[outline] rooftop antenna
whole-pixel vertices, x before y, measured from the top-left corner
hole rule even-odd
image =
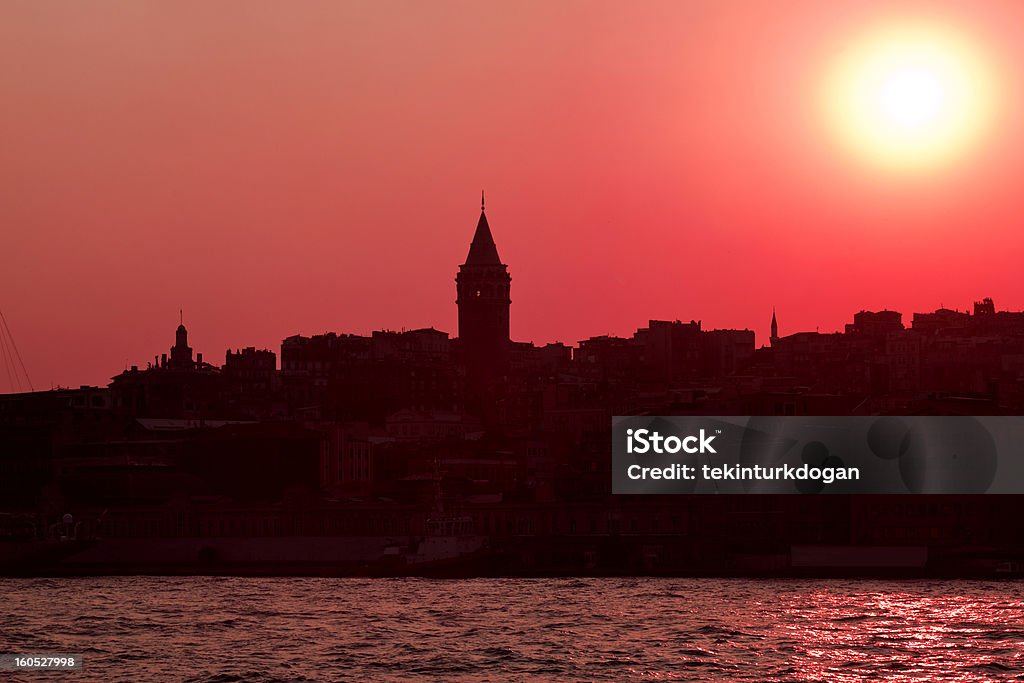
[[[484,190],[481,190],[481,211],[483,212],[485,208],[485,199]]]

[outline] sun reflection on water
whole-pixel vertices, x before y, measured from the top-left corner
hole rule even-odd
[[[904,681],[1024,680],[1024,588],[1017,582],[899,582],[769,581],[649,578],[428,580],[180,578],[119,577],[64,581],[0,579],[0,593],[6,597],[0,626],[0,642],[17,651],[85,652],[85,681],[332,681],[336,680],[411,681],[419,680],[472,681],[858,681],[869,679]]]

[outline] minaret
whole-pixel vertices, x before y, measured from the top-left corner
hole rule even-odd
[[[481,212],[465,263],[460,266],[457,276],[458,336],[462,360],[466,368],[471,391],[475,393],[488,392],[506,375],[510,345],[510,277],[506,265],[501,262],[485,213],[484,196],[481,192]]]
[[[770,331],[770,342],[772,346],[779,339],[778,330],[778,326],[775,309],[773,306],[773,311],[772,315]]]

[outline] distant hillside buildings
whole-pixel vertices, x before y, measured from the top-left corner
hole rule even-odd
[[[898,311],[858,311],[843,332],[782,334],[773,309],[768,346],[756,347],[752,330],[707,330],[699,320],[651,320],[629,337],[595,336],[572,345],[513,342],[510,333],[511,280],[482,207],[469,252],[456,277],[458,339],[434,328],[374,332],[367,336],[331,332],[283,339],[279,353],[251,347],[227,351],[219,368],[192,350],[184,323],[177,326],[173,347],[145,367],[134,366],[112,378],[109,386],[1,395],[0,409],[0,498],[8,509],[29,510],[48,521],[72,509],[100,537],[202,537],[419,533],[442,485],[445,504],[470,511],[480,529],[497,539],[542,539],[542,547],[515,556],[537,558],[538,566],[579,567],[598,556],[615,559],[622,554],[603,540],[581,544],[572,559],[559,560],[566,540],[649,534],[658,543],[636,546],[645,563],[655,546],[684,563],[733,561],[720,542],[727,538],[743,550],[761,543],[855,542],[991,540],[998,502],[957,502],[941,515],[910,515],[898,503],[816,497],[813,504],[754,495],[737,502],[707,496],[700,500],[610,500],[610,422],[613,415],[656,414],[744,415],[1024,414],[1024,313],[997,311],[991,299],[982,299],[970,313],[946,309],[914,314],[909,329]]]
[[[183,323],[176,327],[174,345],[145,368],[134,366],[113,378],[107,389],[82,389],[88,403],[99,402],[115,413],[137,417],[192,420],[254,420],[277,419],[355,420],[383,425],[389,416],[405,409],[424,414],[473,416],[494,432],[531,432],[552,421],[550,415],[582,410],[614,412],[822,413],[853,406],[860,412],[949,411],[957,401],[992,412],[1024,411],[1024,313],[997,311],[991,298],[978,301],[971,312],[946,309],[915,314],[908,329],[898,311],[859,311],[842,333],[798,332],[783,337],[773,308],[768,346],[756,348],[752,330],[704,330],[700,321],[650,321],[630,337],[594,336],[575,345],[551,344],[542,347],[510,340],[511,275],[500,257],[483,204],[466,259],[457,272],[458,339],[434,328],[374,332],[368,336],[332,333],[288,337],[281,343],[279,368],[274,351],[251,347],[227,352],[221,368],[208,363],[188,345],[188,333]],[[0,409],[14,414],[30,396],[10,395],[0,398]],[[60,395],[77,404],[75,390],[63,390]]]

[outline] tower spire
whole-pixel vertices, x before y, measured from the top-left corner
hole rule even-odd
[[[481,196],[481,212],[466,261],[466,265],[502,265],[493,239],[484,209],[485,205],[485,198],[483,190]]]

